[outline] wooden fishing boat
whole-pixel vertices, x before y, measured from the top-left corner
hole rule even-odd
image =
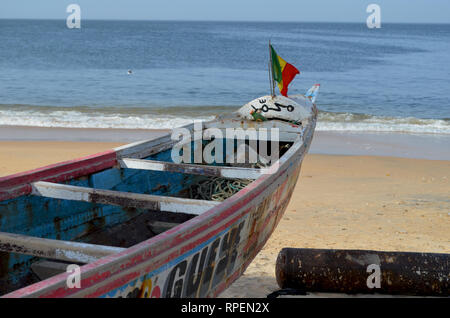
[[[243,164],[211,163],[174,163],[172,157],[172,149],[180,140],[173,140],[171,132],[159,138],[135,143],[90,156],[0,178],[0,295],[10,297],[216,297],[239,277],[264,245],[279,222],[288,204],[299,175],[302,161],[310,146],[315,128],[317,112],[312,96],[297,95],[289,98],[266,96],[249,103],[238,112],[202,124],[203,131],[212,128],[223,132],[228,128],[258,129],[263,128],[278,129],[280,158],[265,168]],[[245,187],[222,201],[192,198],[192,186],[218,177],[232,182],[245,180]],[[295,120],[287,120],[282,113],[297,114]],[[253,120],[255,112],[262,114],[263,120]],[[193,124],[183,127],[190,132],[195,132]],[[188,146],[195,147],[195,137]],[[234,148],[238,139],[233,139]]]

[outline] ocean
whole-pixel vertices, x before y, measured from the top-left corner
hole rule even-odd
[[[383,24],[381,29],[368,29],[364,23],[291,23],[144,21],[105,21],[83,20],[81,29],[67,29],[65,20],[0,20],[0,126],[70,127],[75,128],[128,128],[135,129],[172,128],[197,119],[208,120],[219,114],[233,111],[252,99],[269,93],[268,64],[268,41],[270,40],[280,56],[297,67],[301,72],[289,86],[289,94],[303,93],[316,82],[322,84],[317,102],[320,112],[317,131],[362,132],[399,132],[417,134],[450,134],[450,24]]]

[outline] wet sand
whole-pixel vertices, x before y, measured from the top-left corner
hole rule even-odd
[[[322,154],[336,154],[382,156],[386,156],[440,160],[450,160],[450,135],[440,134],[415,134],[371,132],[344,132],[316,131],[309,153]],[[109,129],[87,128],[55,128],[24,126],[0,126],[0,141],[76,141],[129,143],[135,141],[155,138],[166,133],[171,130],[163,129]]]
[[[361,249],[450,253],[450,161],[430,160],[388,157],[309,154],[304,161],[300,178],[284,217],[264,248],[246,270],[245,274],[220,296],[225,297],[264,297],[271,292],[278,289],[275,278],[275,262],[278,252],[284,247],[349,249]],[[123,144],[123,142],[25,141],[16,140],[12,141],[0,141],[0,176],[18,172],[103,151]]]

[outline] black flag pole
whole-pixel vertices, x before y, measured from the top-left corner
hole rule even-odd
[[[269,57],[270,55],[269,64],[269,76],[271,88],[271,96],[274,97],[275,97],[275,84],[273,76],[273,65],[272,56],[271,43],[269,38]]]
[[[273,96],[273,89],[272,82],[271,67],[271,63],[269,60],[268,65],[268,72],[269,76],[270,92],[271,96]]]

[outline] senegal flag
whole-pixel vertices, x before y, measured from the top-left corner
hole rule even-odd
[[[283,96],[287,96],[288,86],[295,76],[300,73],[299,70],[292,65],[288,63],[280,57],[277,54],[272,46],[270,44],[272,69],[272,74],[273,80],[277,82],[280,92]]]

